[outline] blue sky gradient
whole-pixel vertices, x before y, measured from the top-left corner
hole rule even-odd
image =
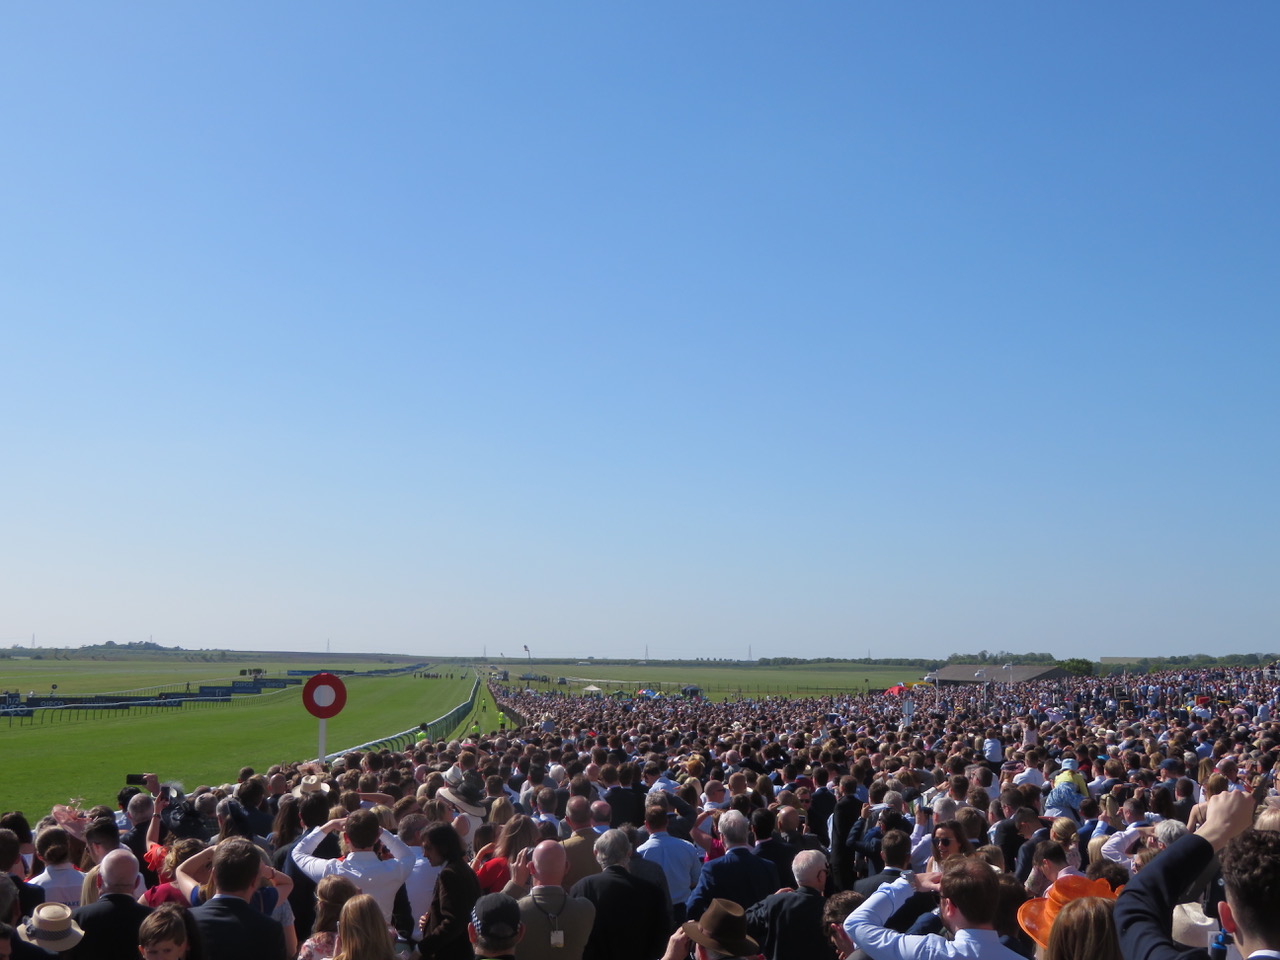
[[[0,292],[3,302],[5,548],[0,559],[0,640],[56,645],[146,639],[189,647],[497,654],[651,656],[939,656],[981,648],[1091,656],[1280,650],[1278,401],[1280,270],[1279,8],[1272,4],[1204,5],[508,4],[223,4],[216,9],[19,3],[0,13],[0,67],[7,145],[0,152]]]

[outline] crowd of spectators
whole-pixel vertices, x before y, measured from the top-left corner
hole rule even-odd
[[[1273,668],[1171,671],[1143,676],[914,687],[907,692],[796,699],[582,698],[493,685],[492,693],[511,724],[457,740],[348,754],[330,764],[310,762],[241,770],[234,782],[183,789],[169,770],[122,788],[112,803],[81,810],[58,806],[34,821],[11,811],[0,823],[0,956],[244,960],[512,957],[518,960],[671,960],[766,956],[771,960],[898,960],[935,957],[1173,960],[1226,952],[1280,956],[1280,809],[1273,784],[1280,733]]]

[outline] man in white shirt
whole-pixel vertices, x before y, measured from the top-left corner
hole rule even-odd
[[[354,881],[362,892],[375,898],[390,923],[396,892],[412,873],[417,860],[415,853],[392,834],[382,828],[376,815],[366,810],[357,810],[346,818],[332,820],[305,835],[295,846],[292,854],[295,864],[315,882],[330,874],[340,874]],[[319,858],[312,855],[324,836],[340,829],[349,851],[346,856],[336,859]],[[382,861],[373,849],[380,839],[394,859]]]
[[[945,960],[952,957],[973,960],[1017,960],[1021,956],[1002,944],[994,927],[995,912],[999,898],[997,876],[987,863],[976,857],[960,857],[949,862],[939,886],[919,874],[910,874],[882,885],[844,921],[844,929],[854,944],[874,960]],[[955,933],[954,940],[948,940],[938,935],[909,935],[890,930],[885,924],[909,898],[921,890],[935,890],[941,893],[940,916],[947,928]]]

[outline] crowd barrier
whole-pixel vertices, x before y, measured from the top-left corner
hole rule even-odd
[[[425,734],[426,738],[433,741],[444,738],[458,727],[474,707],[481,687],[481,682],[478,675],[467,700],[457,705],[444,715],[427,723]],[[419,724],[406,730],[359,745],[348,747],[328,754],[323,758],[327,763],[349,752],[385,748],[400,750],[412,744],[423,731]]]

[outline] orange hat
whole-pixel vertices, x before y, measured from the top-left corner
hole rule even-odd
[[[1109,883],[1103,879],[1091,880],[1081,876],[1065,876],[1056,881],[1048,891],[1048,896],[1029,900],[1022,904],[1018,912],[1018,920],[1023,930],[1042,948],[1047,947],[1050,932],[1059,911],[1067,902],[1087,897],[1098,897],[1110,900],[1116,900],[1117,891],[1113,891]]]

